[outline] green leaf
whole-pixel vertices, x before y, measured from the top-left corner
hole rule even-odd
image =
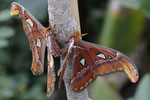
[[[150,18],[150,0],[119,0],[121,4],[122,4],[127,7],[135,9],[138,9],[142,11],[146,16]]]
[[[13,36],[15,32],[16,31],[12,28],[7,26],[3,26],[1,27],[0,28],[0,39],[8,38]]]
[[[107,85],[102,82],[102,80],[98,79],[96,79],[93,84],[92,87],[91,96],[92,100],[118,100],[118,96],[116,95],[115,91],[114,91]]]
[[[0,21],[6,21],[10,19],[11,18],[10,13],[10,9],[5,9],[1,11],[0,12]]]
[[[127,99],[130,100],[150,100],[150,74],[148,74],[144,76],[142,80],[141,80],[139,84],[136,92],[134,97],[132,98]]]
[[[109,9],[107,13],[106,20],[105,18],[105,23],[102,30],[101,36],[99,40],[100,40],[100,44],[106,46],[113,48],[122,52],[126,54],[129,54],[138,42],[141,36],[144,24],[145,18],[141,12],[137,10],[130,10],[132,9],[125,10],[127,11],[123,13],[119,12],[120,11],[114,13],[114,12]]]
[[[28,79],[26,73],[18,73],[18,74],[14,76],[15,75],[11,76],[1,75],[0,78],[0,100],[6,100],[6,98],[10,98],[8,99],[16,97],[21,94],[26,93],[27,89]],[[21,100],[23,100],[22,98]]]
[[[119,0],[120,2],[120,3],[129,8],[133,8],[137,9],[141,7],[140,6],[139,2],[136,1],[138,0]]]
[[[12,89],[8,88],[2,88],[0,92],[0,98],[3,100],[4,100],[5,97],[5,99],[6,100],[6,98],[12,98],[14,94],[14,91]]]
[[[46,92],[45,95],[42,93],[42,88],[44,88],[39,86],[39,85],[35,85],[31,87],[33,88],[29,89],[31,90],[29,91],[28,92],[18,96],[24,100],[47,100],[48,99],[49,100],[49,98],[46,97]]]
[[[14,93],[14,89],[13,91],[11,83],[12,85],[13,81],[11,78],[10,78],[6,76],[0,76],[0,87],[1,85],[0,92],[0,99],[4,100],[4,99],[13,97]]]
[[[9,42],[8,41],[4,39],[0,39],[0,49],[1,49],[8,46],[9,44]]]
[[[10,55],[10,53],[4,50],[0,50],[0,63],[3,64],[8,64],[12,61]]]
[[[0,76],[6,74],[6,66],[0,63]]]

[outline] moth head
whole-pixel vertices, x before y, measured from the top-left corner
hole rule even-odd
[[[80,33],[78,30],[76,30],[73,37],[72,37],[75,41],[74,45],[77,45],[78,42],[81,38],[82,37],[88,34],[89,33],[81,34]]]
[[[76,37],[82,37],[88,34],[89,33],[80,34],[80,33],[77,29],[74,34],[75,34]]]
[[[11,5],[11,16],[19,16],[19,7],[17,3],[15,2],[14,1]]]

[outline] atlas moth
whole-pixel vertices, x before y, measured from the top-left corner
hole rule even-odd
[[[34,75],[39,75],[43,73],[44,67],[43,69],[44,61],[45,49],[47,46],[47,66],[48,71],[47,90],[47,95],[50,96],[54,89],[55,76],[54,67],[54,62],[52,54],[55,56],[59,56],[61,51],[60,50],[56,42],[57,41],[53,41],[54,36],[51,30],[50,31],[50,27],[48,28],[43,27],[38,20],[29,13],[24,7],[19,4],[15,2],[14,1],[11,5],[11,16],[19,16],[21,18],[23,25],[23,27],[25,31],[28,38],[29,38],[30,48],[32,52],[32,65],[31,69]],[[54,48],[52,50],[51,47],[52,47]],[[56,46],[54,47],[52,46]]]
[[[43,70],[44,60],[45,49],[47,46],[47,59],[48,65],[47,63],[48,68],[47,93],[48,96],[50,96],[54,89],[55,77],[53,56],[55,57],[63,55],[66,55],[63,62],[61,67],[62,69],[63,70],[59,70],[58,75],[60,74],[59,87],[61,87],[61,85],[66,66],[72,51],[75,51],[75,55],[73,69],[73,77],[71,81],[71,85],[72,89],[76,91],[80,91],[86,88],[97,76],[106,74],[111,72],[118,71],[124,71],[130,80],[134,83],[138,80],[139,76],[138,71],[134,63],[126,56],[120,52],[103,46],[90,43],[80,39],[80,37],[81,37],[87,34],[79,34],[79,31],[76,31],[69,41],[64,47],[64,48],[60,49],[59,46],[55,40],[55,37],[50,27],[46,28],[41,25],[40,22],[35,19],[24,7],[19,4],[15,2],[14,1],[11,5],[11,16],[18,16],[21,18],[23,25],[24,29],[29,40],[33,58],[32,63],[32,65],[31,69],[34,75],[38,75],[42,74]]]

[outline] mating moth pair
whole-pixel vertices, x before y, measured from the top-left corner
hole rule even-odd
[[[134,63],[126,56],[118,51],[99,45],[98,45],[81,40],[79,37],[83,36],[86,34],[81,34],[80,35],[78,31],[76,31],[74,36],[72,36],[68,43],[64,48],[60,49],[56,41],[55,42],[55,37],[51,29],[43,27],[24,7],[19,4],[15,2],[14,1],[11,5],[11,16],[18,16],[21,18],[23,25],[25,31],[30,43],[30,48],[32,52],[33,59],[32,63],[32,67],[31,69],[34,75],[40,75],[43,71],[45,49],[47,46],[47,61],[48,70],[47,91],[47,95],[50,96],[54,89],[55,77],[53,56],[55,57],[60,56],[66,54],[66,56],[61,67],[62,67],[59,84],[59,88],[61,86],[63,75],[65,71],[66,66],[72,51],[74,50],[75,51],[75,55],[73,69],[73,77],[70,83],[73,90],[78,91],[80,91],[86,88],[91,82],[93,80],[99,75],[103,75],[111,72],[118,71],[124,71],[130,80],[135,83],[138,79],[139,78],[138,71]]]

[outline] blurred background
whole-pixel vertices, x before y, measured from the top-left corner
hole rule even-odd
[[[134,84],[130,82],[130,81],[125,74],[121,72],[113,73],[99,77],[88,87],[90,97],[94,100],[150,100],[150,66],[150,19],[150,0],[79,0],[79,4],[80,20],[82,33],[90,33],[82,39],[84,40],[109,47],[120,51],[129,56],[137,66],[140,74],[140,78],[138,82]],[[23,29],[21,20],[17,17],[10,17],[10,6],[11,2],[15,1],[21,4],[33,15],[46,27],[49,25],[48,21],[47,0],[0,0],[0,100],[67,100],[64,85],[59,92],[57,88],[58,84],[58,76],[56,83],[55,90],[50,98],[46,97],[46,83],[47,79],[46,58],[45,59],[45,71],[42,75],[38,76],[34,76],[30,70],[32,61],[32,55],[29,46],[29,42],[27,37]],[[59,66],[59,58],[55,58],[55,68],[57,73]]]

